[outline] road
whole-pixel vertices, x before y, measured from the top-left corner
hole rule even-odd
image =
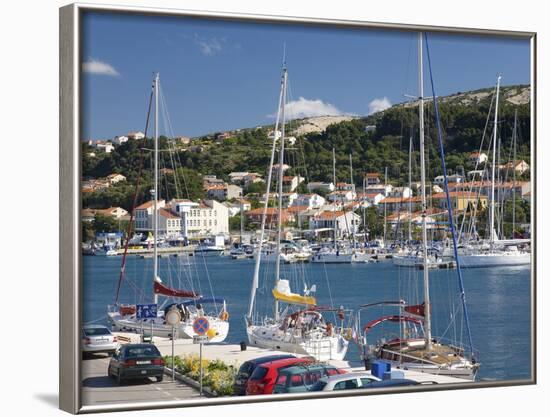
[[[170,375],[165,375],[163,382],[157,382],[152,379],[129,381],[120,386],[117,385],[115,380],[107,376],[107,370],[109,359],[105,354],[96,354],[82,361],[82,399],[83,405],[93,405],[118,404],[160,400],[164,401],[169,400],[181,400],[198,398],[200,394],[196,390],[178,381],[172,382]]]

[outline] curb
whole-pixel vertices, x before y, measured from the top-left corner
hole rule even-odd
[[[181,374],[175,370],[175,379],[176,379],[193,388],[200,392],[200,383],[191,378]],[[218,397],[218,394],[211,390],[210,388],[203,385],[203,396],[211,398],[214,397]],[[164,366],[164,374],[171,376],[172,374],[172,369]]]

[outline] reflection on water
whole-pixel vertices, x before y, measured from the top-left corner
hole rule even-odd
[[[479,378],[504,379],[530,378],[530,361],[531,325],[530,318],[530,269],[525,267],[503,267],[501,268],[465,269],[463,273],[473,339],[481,364]],[[362,304],[386,300],[404,299],[411,304],[422,301],[421,272],[408,269],[398,269],[388,262],[373,264],[333,265],[312,264],[282,266],[282,277],[290,280],[294,291],[302,291],[305,279],[308,284],[316,283],[318,304],[355,309]],[[249,260],[232,260],[228,258],[216,257],[205,260],[198,258],[189,266],[180,258],[161,259],[161,276],[164,282],[185,288],[197,290],[207,296],[211,295],[209,281],[216,296],[226,297],[230,314],[230,332],[226,341],[234,344],[246,339],[244,319],[247,309],[254,263]],[[116,257],[84,257],[84,321],[104,319],[107,305],[113,303],[121,259]],[[434,334],[454,338],[454,330],[447,328],[451,317],[455,317],[460,327],[464,325],[457,317],[460,309],[456,271],[430,271],[431,293],[434,315],[433,320]],[[123,284],[121,301],[134,303],[151,301],[152,261],[131,257],[127,261],[126,274],[127,283]],[[262,314],[269,314],[274,306],[269,295],[272,287],[273,265],[263,266],[258,294],[258,311]],[[379,310],[362,314],[363,325],[368,320],[388,311]],[[350,348],[347,359],[355,359],[358,350]]]

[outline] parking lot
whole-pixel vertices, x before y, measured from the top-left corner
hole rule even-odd
[[[194,399],[199,397],[198,391],[178,381],[172,382],[170,375],[165,375],[163,382],[157,382],[152,379],[136,380],[125,382],[122,386],[118,386],[115,380],[107,376],[107,369],[109,361],[109,357],[105,354],[96,354],[87,358],[82,361],[82,399],[83,405],[95,405],[131,403],[139,402]]]

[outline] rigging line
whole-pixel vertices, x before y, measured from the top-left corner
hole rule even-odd
[[[115,305],[117,305],[120,293],[120,289],[125,276],[126,262],[130,238],[133,228],[134,215],[139,195],[139,189],[143,165],[144,155],[143,147],[140,148],[138,167],[135,190],[130,215],[129,223],[128,223],[126,240],[124,250],[116,292],[115,301]],[[152,85],[151,89],[144,133],[144,138],[143,140],[145,143],[149,124],[154,92],[154,85]]]
[[[449,195],[447,174],[446,172],[445,155],[443,146],[442,133],[438,104],[433,78],[427,33],[424,33],[430,78],[432,90],[435,116],[441,161],[443,170],[444,182],[447,203],[449,216],[449,222],[451,229],[456,266],[458,277],[460,293],[469,342],[471,353],[473,356],[473,344],[469,320],[464,286],[459,256],[457,246],[458,246],[453,217],[453,210]]]
[[[489,124],[490,118],[491,113],[495,98],[495,96],[493,93],[491,100],[488,113],[487,114],[486,122],[484,128],[478,152],[479,156],[482,154],[484,142],[486,137],[487,129]],[[461,225],[459,231],[459,243],[460,241],[461,237],[465,219],[465,215],[462,220]],[[473,178],[469,188],[469,192],[473,189],[473,185],[475,182],[475,174]],[[474,168],[474,171],[477,171],[480,159],[478,158],[476,161]],[[487,159],[483,163],[485,164],[484,171],[487,165]],[[470,196],[468,193],[468,200]],[[480,179],[483,180],[483,178]]]

